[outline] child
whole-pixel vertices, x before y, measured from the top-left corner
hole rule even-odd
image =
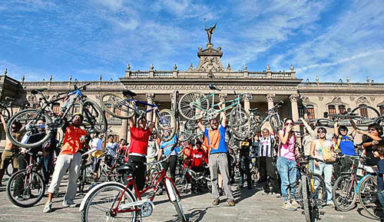
[[[206,162],[206,156],[205,152],[202,148],[202,144],[199,140],[198,142],[197,140],[195,149],[193,149],[192,153],[191,157],[192,155],[191,169],[196,172],[203,172],[204,170],[204,162]],[[192,180],[191,187],[191,192],[198,192],[198,186],[195,181]]]

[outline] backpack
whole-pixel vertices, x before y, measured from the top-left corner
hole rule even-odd
[[[340,149],[340,146],[341,140],[343,136],[341,135],[339,135],[336,139],[334,150],[336,152],[342,151]],[[345,135],[349,138],[347,139],[350,139],[352,142],[354,138],[350,135]]]

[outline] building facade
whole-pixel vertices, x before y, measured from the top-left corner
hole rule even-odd
[[[192,65],[185,71],[180,71],[175,64],[172,71],[156,71],[153,65],[146,71],[134,71],[128,66],[119,81],[103,81],[101,75],[99,81],[86,81],[92,84],[87,88],[86,95],[98,102],[104,93],[114,93],[122,96],[123,89],[128,89],[138,94],[138,99],[156,103],[162,108],[170,108],[174,90],[179,91],[180,96],[186,93],[194,91],[205,93],[211,92],[208,85],[213,84],[221,90],[215,100],[233,99],[235,95],[242,94],[244,107],[246,111],[250,108],[258,108],[261,116],[266,115],[266,111],[274,106],[276,102],[283,101],[284,103],[280,111],[281,117],[292,117],[295,121],[308,112],[308,118],[323,118],[324,112],[333,113],[344,113],[348,108],[352,109],[362,104],[371,106],[379,110],[383,115],[384,109],[384,83],[374,83],[368,80],[364,83],[338,82],[320,82],[318,78],[313,82],[303,82],[297,75],[293,66],[286,72],[280,72],[272,71],[268,65],[264,71],[251,71],[244,65],[243,70],[237,71],[232,70],[229,63],[225,69],[221,61],[223,54],[221,47],[214,48],[213,44],[208,43],[205,49],[200,47],[197,55],[200,60],[196,67]],[[71,90],[74,84],[83,84],[84,82],[75,83],[71,78],[67,81],[53,81],[52,77],[47,81],[34,82],[28,81],[23,77],[21,83],[27,93],[26,97],[30,104],[38,104],[38,98],[30,93],[32,89],[41,88],[47,88],[46,94],[50,98],[59,93]],[[107,114],[109,126],[109,133],[117,135],[121,138],[127,138],[129,133],[126,120],[115,119]],[[363,107],[359,111],[361,115],[374,116],[375,114]],[[59,110],[59,103],[55,109]],[[147,118],[152,118],[149,114]]]

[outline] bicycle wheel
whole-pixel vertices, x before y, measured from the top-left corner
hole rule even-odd
[[[230,113],[229,126],[234,127],[238,127],[246,125],[249,121],[249,115],[244,109],[239,106],[236,106],[236,107],[232,109]]]
[[[172,180],[168,178],[165,179],[166,188],[169,200],[172,202],[175,208],[178,215],[178,219],[183,222],[186,222],[187,220],[187,219],[183,211],[183,209],[180,202],[181,200],[180,196]]]
[[[179,138],[178,138],[180,142],[189,141],[187,140],[191,139],[194,134],[194,132],[190,130],[183,130],[185,131],[181,131],[179,134]]]
[[[309,187],[308,190],[310,191],[313,198],[312,199],[317,202],[315,203],[319,206],[323,206],[326,202],[326,190],[325,183],[321,175],[310,173],[306,173],[307,183],[309,183]],[[300,181],[300,185],[299,185],[295,195],[297,201],[301,206],[303,208],[303,201],[302,185],[302,181]]]
[[[369,215],[372,216],[372,219],[379,219],[379,216],[377,215],[381,210],[381,205],[378,200],[377,189],[377,179],[375,175],[369,175],[363,179],[364,180],[360,182],[360,185],[358,191],[358,196],[360,204]]]
[[[31,207],[37,203],[41,200],[44,194],[45,190],[45,185],[42,176],[38,173],[34,171],[24,170],[20,170],[11,176],[9,180],[6,188],[8,199],[15,205],[21,207]]]
[[[156,125],[157,127],[157,135],[164,141],[168,141],[172,139],[176,131],[176,121],[174,115],[172,111],[168,109],[164,109],[159,112],[157,112],[158,117]],[[164,133],[166,131],[167,131],[168,131],[168,135],[166,137]]]
[[[36,147],[41,145],[50,138],[52,122],[51,118],[46,114],[41,111],[34,109],[30,109],[26,110],[23,110],[12,116],[8,122],[6,130],[7,136],[12,142],[15,145],[20,147],[31,148]],[[20,122],[21,127],[18,133],[12,133],[12,125],[18,124]],[[38,120],[43,120],[45,123],[38,125]],[[29,142],[30,137],[34,138],[33,142]]]
[[[362,104],[352,110],[351,113],[352,115],[356,115],[356,117],[352,119],[356,124],[358,129],[364,130],[362,129],[366,128],[369,124],[371,124],[375,123],[377,119],[381,116],[379,112],[374,108],[372,106],[364,105],[366,104]]]
[[[332,200],[333,198],[335,204],[336,210],[343,211],[343,212],[348,211],[354,208],[356,204],[356,181],[350,176],[352,175],[341,175],[336,181],[333,187],[332,192]]]
[[[183,117],[189,120],[197,120],[203,117],[204,113],[208,110],[209,106],[209,102],[207,98],[202,93],[198,92],[193,92],[185,94],[180,98],[179,105],[178,103],[179,112]],[[198,108],[202,112],[198,113],[197,112]]]
[[[249,124],[246,124],[242,126],[232,127],[233,136],[238,140],[242,141],[248,138],[249,138],[251,131]]]
[[[123,98],[120,96],[112,93],[108,93],[103,95],[100,101],[100,103],[103,109],[104,110],[111,115],[118,118],[123,119],[128,119],[132,117],[135,113],[132,104],[128,102],[128,100]]]
[[[12,162],[11,160],[5,168],[5,171],[6,175],[10,176],[12,175],[14,170],[13,163],[13,159],[12,157]]]
[[[278,132],[278,130],[282,129],[283,125],[283,123],[277,115],[272,115],[270,119],[270,123],[272,128],[273,128],[275,132]]]
[[[124,205],[130,204],[134,203],[136,199],[130,190],[125,189],[124,185],[116,183],[107,182],[96,187],[90,191],[91,193],[88,197],[85,203],[84,207],[81,211],[81,219],[83,222],[96,221],[125,221],[129,220],[135,222],[137,215],[136,211],[129,212],[125,213],[116,213],[113,208],[119,207],[119,209],[124,208]]]
[[[305,217],[307,222],[311,222],[314,221],[312,216],[312,212],[311,199],[310,191],[308,182],[307,177],[304,173],[301,177],[301,184],[302,200]]]
[[[106,132],[107,128],[107,121],[103,111],[102,110],[97,103],[91,100],[87,100],[82,103],[81,104],[81,111],[84,117],[83,124],[84,124],[86,128],[90,128],[95,130],[97,132],[102,133]]]

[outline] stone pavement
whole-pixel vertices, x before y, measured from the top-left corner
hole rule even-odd
[[[282,198],[277,198],[271,195],[267,195],[255,187],[251,190],[246,189],[239,190],[235,185],[233,188],[237,204],[235,207],[229,207],[225,201],[221,202],[219,206],[212,206],[210,195],[206,193],[201,195],[182,194],[182,206],[190,221],[217,221],[221,222],[232,221],[273,221],[298,222],[305,221],[305,217],[301,210],[295,211],[286,211],[281,208],[283,202]],[[80,221],[80,214],[77,208],[64,208],[62,205],[63,196],[54,199],[53,208],[53,212],[46,214],[42,213],[46,197],[39,203],[33,207],[29,208],[20,208],[12,205],[9,201],[4,187],[0,187],[0,221],[40,221],[59,222],[64,221],[68,222],[73,221]],[[144,221],[176,221],[177,215],[173,205],[167,199],[167,195],[162,195],[155,198],[155,205],[154,214],[150,217],[142,219]],[[374,221],[363,216],[365,211],[358,213],[362,210],[357,208],[349,212],[338,212],[330,208],[323,208],[325,213],[322,217],[321,222],[329,222],[342,221],[355,222]],[[62,185],[59,193],[64,194],[66,186]],[[79,195],[76,199],[76,203],[80,203],[83,195]]]

